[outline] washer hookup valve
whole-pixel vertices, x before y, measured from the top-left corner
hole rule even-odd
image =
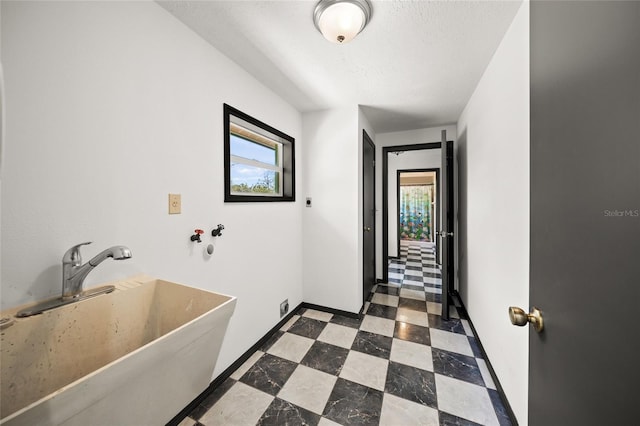
[[[201,243],[201,235],[204,234],[204,231],[200,229],[195,229],[195,234],[190,237],[190,239],[192,242],[196,242]]]
[[[222,236],[222,230],[226,229],[225,228],[224,225],[218,223],[217,228],[216,228],[212,230],[211,234],[213,237]]]

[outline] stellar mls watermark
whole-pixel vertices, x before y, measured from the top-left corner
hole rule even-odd
[[[603,213],[605,217],[632,217],[636,218],[640,217],[640,211],[639,209],[631,210],[619,210],[615,209],[617,210],[604,210]]]

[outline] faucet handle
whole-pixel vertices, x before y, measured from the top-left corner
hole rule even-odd
[[[73,246],[67,250],[63,257],[63,263],[71,263],[77,265],[82,264],[82,258],[80,252],[80,246],[91,244],[93,242],[84,242]]]

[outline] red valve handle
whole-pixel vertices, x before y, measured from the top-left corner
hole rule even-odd
[[[204,231],[200,229],[195,229],[194,233],[195,231],[195,233],[200,235],[205,233],[204,232]]]

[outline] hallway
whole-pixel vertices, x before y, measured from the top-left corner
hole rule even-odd
[[[469,324],[455,307],[451,308],[451,320],[443,321],[440,316],[440,277],[436,267],[433,244],[402,241],[401,258],[391,263],[389,283],[376,285],[365,307],[366,315],[360,320],[309,309],[301,309],[258,351],[183,421],[181,425],[321,425],[511,425]]]

